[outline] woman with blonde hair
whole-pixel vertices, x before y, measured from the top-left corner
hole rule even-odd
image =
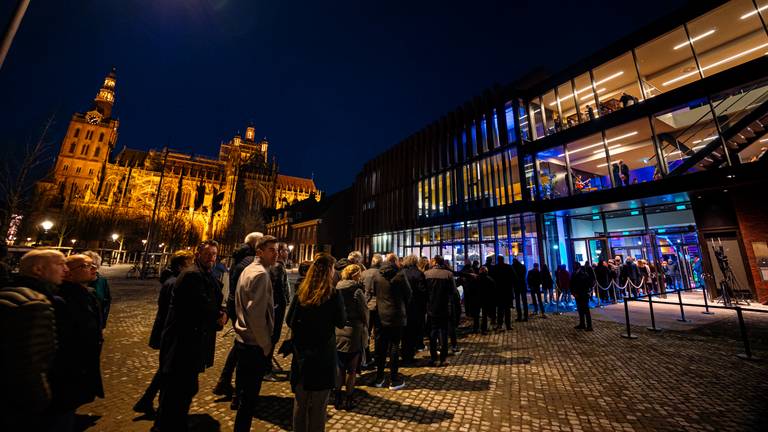
[[[368,346],[368,309],[361,277],[364,268],[357,264],[352,264],[345,267],[341,273],[341,279],[336,286],[336,290],[342,297],[347,317],[344,328],[336,330],[336,346],[340,369],[339,380],[335,397],[335,405],[337,409],[353,409],[353,395],[356,375],[360,368],[364,347]],[[342,387],[346,383],[346,392],[342,394]]]
[[[293,355],[291,369],[291,386],[295,395],[293,411],[293,427],[295,432],[308,431],[325,431],[326,407],[330,390],[336,386],[338,372],[335,328],[344,328],[347,320],[343,298],[337,293],[333,283],[335,258],[324,253],[317,255],[291,302],[287,317],[287,323],[293,334]]]

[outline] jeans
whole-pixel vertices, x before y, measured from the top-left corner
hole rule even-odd
[[[577,299],[576,303],[579,316],[579,324],[581,327],[592,328],[592,324],[591,313],[589,306],[589,300],[587,296],[583,299]]]
[[[187,418],[192,400],[194,396],[198,391],[198,372],[193,370],[182,371],[167,373],[163,373],[160,379],[161,387],[159,412],[154,424],[161,430],[166,431],[187,431]]]
[[[518,320],[524,319],[528,320],[528,305],[527,292],[524,290],[515,290],[515,296],[517,315]]]
[[[540,290],[536,289],[537,290],[531,290],[531,296],[532,302],[534,309],[534,314],[544,314],[545,310],[545,305],[542,299],[542,294]]]
[[[390,376],[393,381],[397,379],[398,372],[399,350],[402,334],[402,327],[381,327],[377,329],[376,340],[376,354],[377,376],[383,378],[387,355],[390,357]]]
[[[303,389],[303,385],[300,382],[296,387],[294,393],[295,395],[293,407],[293,428],[294,432],[321,432],[325,431],[326,415],[326,408],[328,401],[330,390],[308,391]]]
[[[238,357],[236,383],[237,392],[240,404],[235,420],[234,431],[238,432],[250,430],[255,407],[260,391],[264,374],[266,373],[269,367],[269,362],[261,347],[253,345],[248,345],[235,341]]]
[[[436,319],[431,319],[431,328],[429,342],[430,357],[432,361],[437,361],[438,341],[440,347],[439,349],[440,353],[439,360],[444,362],[448,354],[448,336],[450,323],[446,320]]]

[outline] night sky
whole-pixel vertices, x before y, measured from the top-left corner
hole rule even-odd
[[[141,149],[170,147],[215,157],[220,144],[253,122],[259,135],[270,139],[270,154],[277,157],[281,173],[314,178],[319,189],[331,193],[349,186],[365,162],[496,83],[507,83],[540,65],[555,72],[683,5],[682,0],[548,2],[432,1],[380,1],[346,2],[234,0],[33,0],[0,73],[0,146],[12,150],[36,139],[45,120],[54,113],[57,121],[50,137],[57,150],[72,112],[86,112],[109,68],[117,67],[116,114],[121,122],[118,145]],[[6,24],[14,0],[0,4],[0,23]]]

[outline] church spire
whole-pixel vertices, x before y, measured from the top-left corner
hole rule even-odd
[[[116,69],[113,67],[110,73],[106,76],[102,85],[94,101],[96,109],[106,118],[111,117],[111,113],[115,98],[115,94],[114,92],[116,81]]]

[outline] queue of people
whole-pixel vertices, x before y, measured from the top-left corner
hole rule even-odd
[[[300,279],[291,287],[286,268],[288,246],[274,237],[255,232],[248,235],[234,255],[229,271],[229,291],[225,301],[223,279],[217,275],[219,244],[212,240],[204,241],[193,251],[177,251],[161,275],[156,314],[148,345],[159,352],[159,367],[133,409],[155,417],[153,431],[186,431],[190,406],[199,389],[198,376],[213,365],[217,335],[230,320],[235,336],[213,393],[231,398],[231,408],[237,410],[234,431],[250,431],[263,381],[280,379],[281,368],[274,358],[275,352],[292,356],[289,381],[294,394],[293,425],[295,431],[323,431],[326,419],[326,406],[331,400],[338,410],[354,408],[355,387],[362,370],[375,369],[371,385],[396,391],[408,386],[399,366],[417,364],[416,353],[429,350],[426,366],[449,367],[448,356],[460,353],[456,332],[463,314],[472,320],[472,332],[511,331],[514,322],[525,322],[534,317],[546,318],[547,306],[575,299],[580,321],[576,328],[592,331],[589,303],[594,285],[613,279],[615,262],[604,262],[594,268],[575,263],[572,274],[562,265],[553,274],[545,264],[526,267],[515,257],[509,265],[502,256],[489,258],[482,267],[476,260],[455,272],[440,254],[432,258],[374,254],[369,269],[363,264],[362,255],[356,251],[339,260],[323,252],[299,266]],[[0,300],[9,295],[15,303],[29,306],[30,321],[52,332],[27,339],[41,355],[38,362],[24,369],[35,373],[13,377],[42,390],[26,408],[36,407],[34,430],[72,431],[75,409],[104,395],[100,369],[100,355],[110,300],[109,285],[98,273],[99,256],[89,252],[66,257],[57,251],[35,250],[22,257],[19,275],[6,284],[13,287],[0,291]],[[628,259],[618,268],[617,278],[641,278],[650,271]],[[0,416],[3,426],[16,427],[15,416]],[[2,391],[2,402],[15,406],[9,391]],[[278,347],[285,323],[287,334]],[[529,315],[529,293],[533,310]]]

